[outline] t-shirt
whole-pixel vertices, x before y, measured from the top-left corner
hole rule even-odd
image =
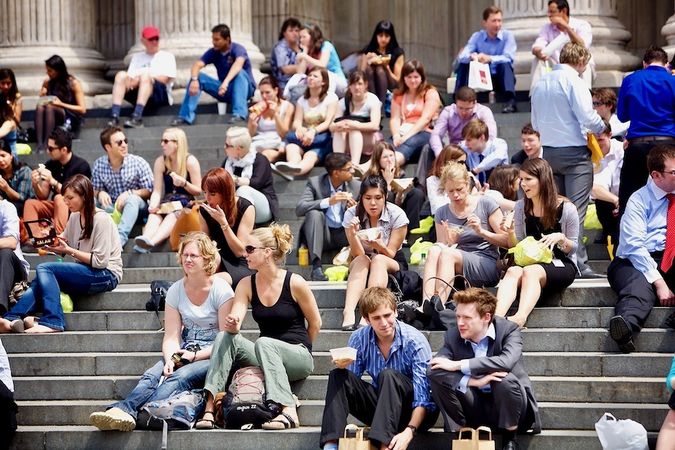
[[[467,252],[480,254],[495,259],[498,257],[496,246],[489,243],[468,226],[466,218],[459,218],[451,211],[449,203],[438,209],[435,216],[435,222],[439,225],[442,221],[446,221],[450,225],[460,226],[464,229],[459,235],[457,243],[459,249]],[[482,228],[493,231],[489,223],[489,216],[500,207],[492,197],[484,195],[480,197],[473,213],[479,218]]]
[[[329,59],[327,63],[326,69],[329,71],[335,73],[339,77],[344,80],[346,80],[343,70],[341,65],[339,56],[335,48],[331,42],[326,40],[323,43],[321,47],[321,53],[329,52]]]
[[[391,202],[386,202],[385,206],[377,223],[377,228],[380,232],[382,242],[387,246],[393,231],[409,224],[409,220],[403,209]],[[342,226],[345,228],[351,226],[352,219],[356,216],[356,210],[357,206],[353,206],[346,210],[343,219]],[[362,241],[363,248],[366,253],[372,253],[372,249]],[[370,228],[370,227],[364,227],[363,223],[361,229]]]
[[[58,160],[50,160],[45,163],[45,168],[51,172],[54,179],[63,185],[66,180],[77,174],[81,174],[91,179],[92,174],[90,164],[84,159],[72,153],[71,159],[63,166]]]
[[[303,113],[303,125],[307,127],[317,126],[323,122],[326,118],[328,107],[330,105],[338,102],[338,98],[333,92],[328,92],[322,101],[321,101],[315,106],[310,106],[308,100],[302,97],[296,102],[298,106],[302,107]]]
[[[164,50],[160,50],[154,54],[149,54],[146,52],[135,53],[132,57],[129,67],[127,71],[128,75],[132,77],[136,77],[144,73],[149,73],[152,77],[165,76],[172,78],[176,78],[176,61],[173,54]]]
[[[166,297],[166,304],[174,308],[179,312],[183,326],[181,335],[183,348],[187,343],[197,343],[202,348],[211,346],[219,331],[218,310],[224,303],[232,299],[234,294],[229,284],[219,277],[213,277],[212,286],[206,299],[202,305],[198,306],[193,304],[187,296],[185,291],[183,278],[177,281],[168,289]]]
[[[371,111],[381,109],[381,103],[378,97],[374,94],[370,92],[367,92],[365,101],[359,110],[350,110],[349,115],[352,116],[370,118],[371,114]],[[338,117],[345,115],[347,98],[345,97],[339,101],[338,106]]]
[[[242,68],[249,76],[249,80],[253,83],[253,76],[250,59],[245,48],[240,44],[232,42],[229,50],[222,53],[212,48],[205,52],[200,59],[205,65],[212,64],[216,67],[219,80],[224,80],[237,57],[244,57],[244,64]]]

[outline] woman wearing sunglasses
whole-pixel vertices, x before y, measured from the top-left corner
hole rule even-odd
[[[236,195],[234,181],[228,172],[222,168],[216,168],[208,171],[202,180],[202,188],[205,194],[206,202],[200,205],[200,224],[201,230],[209,235],[217,244],[219,251],[217,266],[218,275],[227,280],[235,289],[240,280],[254,272],[249,269],[246,261],[244,248],[253,230],[255,215],[255,208],[247,198]]]
[[[280,430],[299,427],[299,421],[290,382],[306,378],[313,372],[312,344],[321,329],[321,319],[315,298],[307,283],[302,277],[281,268],[288,253],[292,250],[292,235],[288,225],[273,224],[269,227],[256,229],[249,238],[245,250],[249,268],[258,272],[239,282],[230,314],[225,318],[225,331],[218,334],[214,343],[213,356],[206,379],[207,404],[203,418],[196,424],[196,428],[214,428],[214,395],[224,390],[232,367],[259,366],[264,371],[267,407],[279,412],[278,416],[262,425],[263,429]],[[239,333],[249,305],[260,330],[260,337],[253,343]]]
[[[148,209],[149,215],[141,236],[136,236],[133,250],[138,253],[149,253],[152,248],[160,244],[169,237],[177,221],[179,215],[183,213],[183,208],[170,212],[160,209],[163,204],[178,201],[184,208],[197,195],[201,193],[201,171],[198,159],[189,153],[187,138],[183,130],[179,128],[169,128],[164,131],[161,141],[162,154],[155,159],[153,170],[153,189],[150,199]]]
[[[90,422],[101,430],[131,431],[135,428],[137,415],[142,406],[148,402],[165,399],[176,393],[203,387],[216,335],[225,329],[225,317],[229,314],[232,303],[233,293],[231,287],[221,279],[213,275],[217,266],[217,248],[208,236],[200,232],[191,232],[181,240],[178,250],[178,260],[184,272],[184,276],[170,287],[166,294],[165,329],[162,345],[162,359],[144,373],[137,385],[125,399],[113,404],[104,412],[95,412],[90,415]],[[163,375],[164,381],[159,383]]]

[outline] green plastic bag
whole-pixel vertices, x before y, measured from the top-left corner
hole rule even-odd
[[[602,230],[602,226],[598,218],[597,213],[596,204],[589,204],[587,207],[585,219],[584,224],[584,229],[589,230]]]
[[[330,282],[338,282],[343,281],[347,279],[349,269],[345,266],[333,266],[324,270],[324,273]]]
[[[508,250],[508,253],[514,255],[514,260],[515,264],[522,267],[538,263],[551,263],[553,258],[553,252],[549,247],[541,243],[531,236],[527,236],[514,247]]]
[[[122,216],[122,212],[115,206],[113,209],[112,213],[110,213],[111,217],[113,221],[116,225],[119,225]]]
[[[415,235],[424,234],[428,234],[431,230],[434,224],[434,217],[430,216],[423,219],[419,221],[419,227],[414,229],[410,230],[410,234]]]
[[[64,313],[70,313],[74,310],[74,306],[73,302],[71,298],[68,294],[61,292],[60,295],[60,301],[62,309]]]
[[[410,264],[415,265],[419,265],[422,260],[422,255],[428,254],[428,250],[435,244],[433,242],[425,241],[420,237],[411,245],[410,250],[411,254],[410,259]]]

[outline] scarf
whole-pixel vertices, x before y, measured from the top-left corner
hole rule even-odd
[[[225,165],[225,169],[233,175],[235,168],[242,168],[241,177],[251,179],[253,171],[253,164],[255,160],[257,152],[252,148],[240,159],[227,158]]]

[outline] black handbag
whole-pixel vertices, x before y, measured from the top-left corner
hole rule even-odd
[[[165,311],[165,301],[168,290],[173,283],[172,281],[162,280],[151,281],[150,287],[151,291],[150,298],[146,303],[145,307],[146,311],[155,312],[160,325],[162,323],[159,317],[159,311]]]

